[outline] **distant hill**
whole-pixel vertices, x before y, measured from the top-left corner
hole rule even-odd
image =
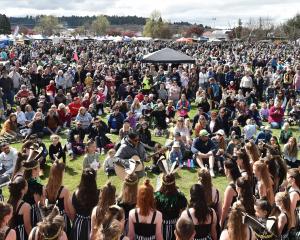
[[[59,20],[65,27],[70,28],[74,28],[88,24],[95,20],[96,16],[62,16],[64,17],[59,17]],[[106,16],[108,19],[111,25],[119,25],[117,26],[124,25],[145,25],[146,22],[146,18],[142,17],[132,16]],[[37,23],[38,23],[40,16],[35,17],[31,16],[28,16],[24,17],[10,17],[10,22],[12,26],[16,26],[17,25],[26,27],[30,28],[34,28]],[[190,23],[186,22],[176,22],[175,25],[187,26],[191,25]]]

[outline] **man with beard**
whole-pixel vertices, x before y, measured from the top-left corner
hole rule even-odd
[[[204,163],[208,161],[211,177],[215,177],[214,170],[213,171],[215,158],[214,155],[216,150],[216,146],[215,145],[209,137],[209,132],[208,134],[207,130],[203,129],[204,130],[201,130],[198,137],[194,139],[191,149],[195,156],[197,163],[200,167],[200,168],[204,168],[205,167]]]

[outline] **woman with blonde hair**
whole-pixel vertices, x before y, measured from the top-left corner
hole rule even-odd
[[[142,105],[141,105],[139,100],[137,99],[139,98],[135,98],[133,101],[132,105],[131,106],[130,111],[134,113],[137,119],[138,118],[142,115],[142,109],[143,111]]]
[[[65,164],[55,160],[51,168],[47,185],[45,187],[45,194],[47,199],[50,204],[56,204],[59,210],[60,215],[64,217],[64,230],[68,236],[69,236],[71,229],[71,225],[70,218],[72,219],[75,217],[71,215],[70,207],[71,203],[69,198],[70,194],[69,190],[65,187],[62,185],[63,181],[63,177],[65,168]]]
[[[128,235],[130,240],[138,239],[141,240],[146,240],[150,239],[163,240],[162,231],[162,216],[161,212],[157,211],[155,207],[154,191],[149,179],[146,179],[144,183],[139,187],[138,191],[137,204],[137,208],[131,210],[129,214],[129,231]]]
[[[270,204],[274,204],[274,192],[273,187],[274,189],[274,184],[270,174],[267,166],[266,163],[260,160],[260,161],[255,162],[253,166],[253,172],[258,181],[257,182],[255,189],[255,194],[256,198],[261,199],[264,197],[266,197]]]
[[[227,229],[223,230],[223,231],[220,237],[220,240],[253,240],[257,238],[255,238],[255,234],[253,231],[248,225],[243,223],[243,216],[242,212],[245,210],[237,204],[235,204],[232,208],[228,218]]]
[[[284,145],[283,150],[283,156],[286,162],[286,164],[292,168],[294,168],[298,166],[297,162],[298,150],[297,139],[294,137],[290,137],[287,143]]]
[[[91,239],[94,239],[95,235],[97,231],[101,225],[106,213],[111,205],[114,205],[116,200],[116,190],[115,186],[110,183],[112,182],[108,182],[103,188],[101,191],[99,198],[98,204],[94,207],[91,216]]]

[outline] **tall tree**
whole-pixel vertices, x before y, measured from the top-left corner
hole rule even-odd
[[[58,33],[59,27],[59,21],[57,17],[53,16],[49,15],[51,16],[41,16],[38,23],[37,28],[37,30],[41,32],[43,34],[49,36]]]
[[[154,10],[151,14],[149,18],[148,18],[144,27],[143,35],[148,37],[157,38],[170,38],[172,35],[169,23],[163,21],[160,12],[156,10]]]
[[[10,34],[11,32],[11,25],[9,19],[7,18],[5,14],[0,14],[0,34]]]
[[[287,21],[283,26],[284,31],[289,39],[296,40],[299,38],[300,38],[300,14],[297,14],[297,15]]]
[[[91,31],[96,35],[103,35],[105,34],[107,30],[110,25],[110,23],[107,18],[103,15],[100,15],[92,22],[91,27]]]

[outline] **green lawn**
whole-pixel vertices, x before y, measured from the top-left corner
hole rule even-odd
[[[70,191],[74,191],[78,184],[79,184],[82,167],[82,157],[79,158],[71,162],[69,157],[67,157],[67,163],[66,172],[64,176],[64,184]],[[182,169],[176,174],[177,178],[176,182],[182,192],[189,198],[189,190],[192,185],[197,182],[197,177],[196,170]],[[122,183],[119,178],[115,176],[108,178],[104,173],[103,169],[99,169],[97,177],[97,182],[99,189],[109,180],[120,190]],[[227,181],[225,177],[218,177],[212,180],[214,184],[220,191],[223,195],[227,184]],[[150,173],[147,177],[150,179],[155,189],[156,187],[159,176]],[[42,178],[42,182],[46,185],[49,170],[51,164],[48,160],[47,167],[45,173],[45,177]],[[153,135],[153,140],[164,144],[166,139],[163,137],[154,137]],[[196,114],[196,108],[193,106],[189,116],[192,117]],[[299,134],[298,129],[299,128],[293,127],[294,135],[298,138]],[[49,146],[50,142],[49,137],[48,137],[43,140],[47,147]],[[6,200],[8,196],[7,188],[4,188],[4,194]],[[14,144],[13,147],[20,149],[22,144]],[[279,130],[273,130],[274,134],[279,137]],[[106,155],[101,155],[101,163],[103,164],[104,159]],[[116,136],[112,136],[113,142],[117,141],[118,137]],[[64,136],[62,140],[63,145],[66,141],[66,138]]]

